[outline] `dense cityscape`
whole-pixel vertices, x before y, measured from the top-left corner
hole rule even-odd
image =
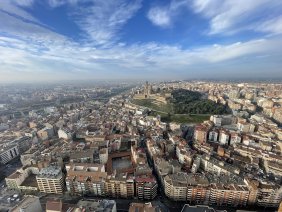
[[[0,0],[0,212],[282,212],[282,17],[282,0]]]
[[[3,85],[1,89],[0,159],[1,163],[1,172],[0,211],[25,211],[29,212],[50,211],[176,211],[272,211],[281,210],[282,190],[281,184],[282,168],[282,128],[282,85],[267,83],[243,83],[196,81],[174,81],[158,83],[107,83],[94,86],[71,85],[33,86],[25,85],[21,87],[13,85]],[[176,115],[174,107],[178,107],[181,102],[176,102],[180,92],[182,96],[179,101],[187,103],[185,99],[193,98],[205,102],[207,110],[199,110],[197,114],[182,113]],[[227,109],[216,114],[209,114],[209,108],[216,106]]]

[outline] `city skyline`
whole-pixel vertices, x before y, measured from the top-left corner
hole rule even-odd
[[[0,82],[49,81],[65,80],[118,79],[156,79],[160,80],[175,79],[213,78],[221,79],[258,78],[282,78],[281,70],[282,18],[281,14],[282,2],[278,0],[225,1],[199,0],[136,1],[118,0],[51,0],[45,1],[25,0],[5,1],[0,1],[0,53],[1,75]]]

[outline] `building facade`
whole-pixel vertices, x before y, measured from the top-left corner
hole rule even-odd
[[[63,194],[65,188],[64,181],[64,175],[62,172],[61,168],[56,166],[49,166],[47,167],[42,169],[36,177],[37,182],[40,192],[45,193]]]

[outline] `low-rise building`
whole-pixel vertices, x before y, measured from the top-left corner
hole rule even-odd
[[[140,211],[148,212],[146,211],[151,212],[156,212],[161,211],[159,206],[155,206],[150,202],[148,203],[131,203],[129,208],[129,212],[136,212],[138,211],[142,212]]]
[[[78,212],[91,211],[102,211],[113,212],[117,212],[117,209],[115,200],[110,200],[104,199],[102,200],[90,200],[92,201],[81,200],[76,204],[79,209],[78,208]]]

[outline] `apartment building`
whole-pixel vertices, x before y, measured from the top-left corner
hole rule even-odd
[[[208,199],[209,192],[208,191],[209,182],[207,178],[204,176],[200,174],[187,174],[182,172],[178,172],[178,173],[167,175],[164,179],[165,190],[165,194],[170,198],[176,201],[186,201],[198,203],[201,202],[206,202]]]
[[[195,127],[194,136],[195,141],[196,141],[200,143],[205,143],[207,140],[208,136],[208,132],[209,130],[207,126],[203,125],[198,125]]]
[[[211,204],[215,204],[220,206],[224,205],[225,206],[232,206],[236,207],[241,206],[246,206],[248,201],[249,193],[248,187],[244,185],[240,185],[232,184],[228,185],[216,184],[211,184],[210,192],[210,196],[209,203]]]
[[[238,174],[240,173],[240,169],[229,164],[224,161],[211,157],[207,155],[205,155],[201,157],[201,162],[200,166],[203,170],[214,174],[218,176],[223,174],[226,175],[230,176],[232,174]]]
[[[17,170],[13,173],[7,177],[5,179],[7,187],[11,189],[15,189],[28,192],[33,191],[37,191],[38,189],[36,180],[35,175],[39,173],[39,169],[36,167],[24,167],[22,168]]]
[[[136,195],[139,199],[150,200],[154,199],[157,195],[157,191],[158,185],[156,180],[154,176],[153,175],[149,176],[147,175],[143,175],[145,176],[137,176],[135,179],[135,185]]]
[[[132,175],[128,175],[127,173],[123,173],[115,174],[116,173],[113,174],[108,176],[106,183],[106,191],[107,195],[113,197],[132,198],[134,197],[134,179]]]
[[[40,192],[47,193],[63,194],[65,188],[64,181],[64,175],[62,172],[61,168],[57,166],[49,166],[47,167],[42,169],[36,177],[37,182]]]
[[[19,189],[19,187],[26,178],[27,178],[28,174],[29,173],[27,173],[22,170],[18,170],[16,171],[9,176],[5,178],[6,184],[9,189]]]
[[[15,145],[4,146],[0,147],[0,163],[2,164],[6,164],[10,161],[19,156],[19,151],[18,146],[14,144]]]
[[[217,142],[218,141],[218,137],[219,133],[217,129],[212,129],[209,133],[208,140],[211,142]]]
[[[242,137],[239,133],[235,132],[231,132],[230,135],[230,145],[237,144],[237,143],[241,143],[242,139]]]
[[[18,146],[19,153],[23,153],[28,150],[31,146],[32,145],[32,141],[31,137],[26,136],[22,136],[24,137],[21,137],[12,141],[12,143]]]
[[[279,207],[279,205],[282,200],[282,186],[264,182],[262,183],[260,183],[257,198],[257,205],[265,207]]]
[[[67,191],[71,193],[72,194],[84,194],[89,193],[93,195],[100,196],[105,196],[105,183],[107,176],[104,165],[98,164],[82,164],[84,163],[78,164],[79,163],[75,164],[70,164],[66,165],[67,174],[66,179],[66,185]]]
[[[141,211],[139,212],[143,211],[154,212],[162,211],[160,207],[158,206],[153,205],[150,201],[149,203],[131,203],[129,208],[129,212],[134,212]]]
[[[73,163],[93,163],[94,151],[94,149],[86,149],[84,150],[71,152],[69,156],[70,156],[70,162]]]
[[[219,143],[223,145],[227,145],[229,142],[230,135],[228,131],[224,129],[221,129],[219,132]]]
[[[248,187],[250,192],[249,194],[248,201],[248,205],[255,205],[257,201],[257,199],[259,188],[258,190],[259,182],[257,180],[249,179],[250,178],[245,178],[244,181],[245,183]]]

